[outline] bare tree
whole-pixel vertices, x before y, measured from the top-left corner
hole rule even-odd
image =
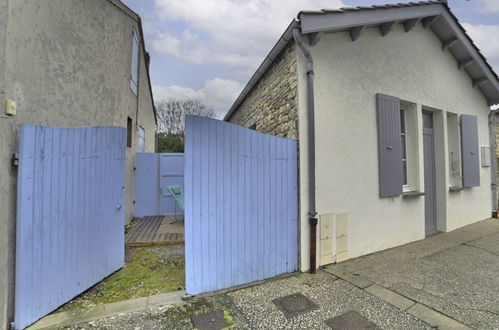
[[[184,132],[185,124],[185,115],[195,115],[215,118],[216,115],[213,109],[205,104],[200,99],[171,99],[169,100],[164,100],[159,102],[156,107],[158,120],[158,131],[167,134],[181,134]]]

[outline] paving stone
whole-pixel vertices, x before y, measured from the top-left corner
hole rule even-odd
[[[213,311],[205,313],[195,315],[191,317],[191,320],[194,328],[201,330],[218,330],[228,327],[227,323],[224,317],[223,311],[217,310],[218,311]]]
[[[294,294],[282,297],[272,300],[272,301],[284,314],[288,318],[292,317],[312,311],[318,308],[316,304],[299,292]]]
[[[359,313],[355,311],[350,311],[339,316],[331,318],[325,321],[326,325],[328,325],[331,329],[340,330],[348,330],[352,329],[361,330],[368,329],[372,330],[377,329],[382,329]]]
[[[457,321],[446,316],[436,311],[418,303],[413,306],[407,310],[408,313],[425,322],[429,324],[434,327],[439,327],[437,328],[441,330],[448,329],[470,329],[470,328]]]
[[[415,304],[415,302],[401,295],[379,285],[376,284],[364,289],[368,292],[376,296],[389,303],[402,310],[406,310]]]
[[[344,271],[341,271],[334,268],[327,268],[326,271],[349,282],[354,285],[362,289],[366,288],[374,284],[370,281],[361,276]]]
[[[144,310],[146,309],[147,301],[147,297],[139,298],[112,303],[103,305],[106,314],[109,315],[115,314],[117,313],[132,312]]]

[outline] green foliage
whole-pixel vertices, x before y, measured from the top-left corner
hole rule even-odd
[[[158,141],[158,153],[184,153],[184,134],[181,133],[175,134],[157,133]]]

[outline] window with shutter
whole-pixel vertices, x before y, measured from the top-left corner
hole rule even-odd
[[[131,89],[136,96],[138,92],[138,80],[139,58],[139,42],[137,34],[134,29],[133,31],[132,38],[132,53],[131,64],[130,81],[130,85]]]
[[[377,106],[377,119],[378,141],[379,184],[379,191],[380,197],[388,197],[401,195],[404,183],[403,166],[403,160],[402,141],[401,134],[402,130],[401,125],[401,114],[400,101],[398,98],[382,94],[376,94]]]
[[[480,176],[478,136],[477,117],[470,115],[461,115],[461,150],[462,164],[463,186],[466,187],[473,187],[480,186]]]

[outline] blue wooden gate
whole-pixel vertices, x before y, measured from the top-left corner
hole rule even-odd
[[[187,294],[197,294],[232,287],[297,270],[298,253],[297,156],[297,141],[267,135],[228,123],[203,117],[187,116],[185,138],[185,228],[186,284]]]
[[[18,179],[15,302],[15,316],[14,327],[18,329],[24,328],[68,301],[120,268],[124,262],[124,194],[126,129],[117,127],[61,128],[21,125]]]
[[[184,212],[178,206],[174,198],[168,190],[169,185],[184,185],[184,153],[137,153],[136,160],[136,178],[135,217],[181,214]]]

